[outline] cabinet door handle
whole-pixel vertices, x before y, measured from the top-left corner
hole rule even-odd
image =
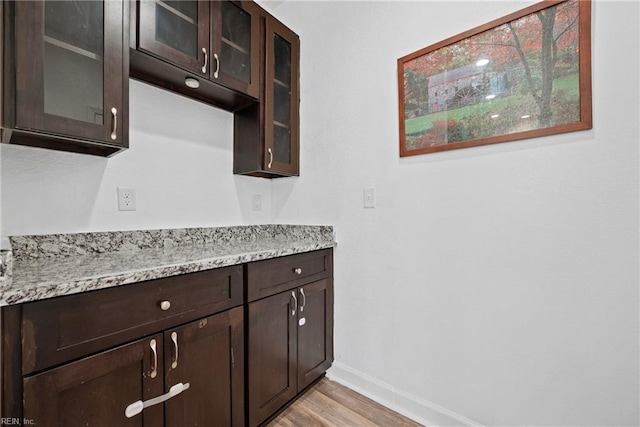
[[[125,410],[125,417],[130,418],[141,413],[143,409],[164,402],[185,391],[189,389],[191,383],[178,383],[171,387],[168,392],[164,394],[148,400],[144,401],[139,400],[127,406]]]
[[[152,370],[150,374],[150,378],[154,378],[157,376],[158,360],[157,352],[156,341],[155,339],[151,339],[150,346],[153,358],[152,363]]]
[[[202,73],[205,73],[206,75],[207,70],[208,60],[208,56],[206,48],[204,48],[203,46],[202,51],[204,55],[204,64],[202,68]]]
[[[292,305],[291,314],[293,316],[297,315],[296,314],[298,302],[295,292],[296,291],[292,291],[291,294],[294,300],[294,304]]]
[[[213,74],[213,75],[216,80],[219,76],[220,64],[220,60],[216,52],[214,55],[213,54],[216,63],[216,67]]]
[[[303,288],[300,288],[301,300],[300,308],[300,312],[302,313],[306,304],[306,296],[304,292]]]
[[[272,167],[273,159],[273,152],[271,148],[268,148],[269,160],[267,167],[270,168]]]
[[[112,131],[110,136],[112,140],[116,140],[117,136],[117,109],[114,107],[112,107],[111,110],[113,121]]]
[[[173,369],[177,368],[178,364],[178,337],[177,332],[172,332],[171,335],[171,339],[173,344],[174,350],[174,356],[172,361],[171,368]]]

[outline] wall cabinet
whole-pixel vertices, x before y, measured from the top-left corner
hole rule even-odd
[[[330,366],[333,360],[333,307],[332,258],[331,251],[321,251],[249,264],[247,270],[248,303],[247,358],[248,421],[250,426],[260,425],[320,377]]]
[[[63,2],[37,1],[4,2],[3,9],[3,63],[2,142],[29,145],[60,150],[102,155],[110,155],[128,147],[128,53],[129,21],[128,4],[123,1],[67,1]]]
[[[262,177],[295,176],[299,175],[299,62],[300,48],[298,36],[272,16],[264,12],[261,25],[264,40],[261,67],[261,73],[264,77],[260,97],[260,103],[236,112],[234,116],[234,173]]]
[[[132,12],[137,18],[137,38],[133,37],[131,65],[132,76],[220,107],[232,111],[254,102],[259,93],[259,7],[251,1],[236,2],[226,1],[177,1],[143,0],[133,3],[138,7]]]

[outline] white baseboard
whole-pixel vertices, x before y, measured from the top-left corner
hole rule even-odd
[[[328,378],[349,388],[425,426],[433,427],[444,426],[454,426],[483,427],[483,425],[433,403],[397,389],[393,386],[335,361],[333,365],[327,373]]]

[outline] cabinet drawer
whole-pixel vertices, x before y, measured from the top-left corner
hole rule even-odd
[[[259,299],[318,280],[332,276],[332,248],[323,250],[299,254],[250,263],[247,266],[247,298],[249,302]]]
[[[23,373],[26,374],[80,357],[150,334],[242,304],[242,265],[176,276],[31,303],[24,304],[22,325],[23,343]]]

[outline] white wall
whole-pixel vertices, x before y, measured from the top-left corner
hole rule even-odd
[[[271,184],[269,180],[236,176],[232,174],[233,120],[232,114],[136,81],[130,80],[130,149],[108,159],[90,156],[2,144],[0,150],[2,213],[2,235],[12,235],[117,230],[170,228],[267,223],[271,220]],[[138,209],[134,212],[117,211],[117,187],[135,188]],[[254,194],[262,195],[262,210],[258,212],[251,210],[251,199]]]
[[[398,159],[396,58],[534,3],[498,1],[466,2],[373,2],[287,1],[276,9],[277,15],[301,36],[301,178],[273,182],[273,219],[277,222],[335,223],[339,242],[335,263],[336,304],[335,335],[336,363],[332,376],[425,422],[444,424],[531,425],[638,425],[638,279],[638,140],[639,11],[638,2],[594,2],[593,84],[594,128],[590,131]],[[379,204],[376,210],[362,209],[363,187],[376,186]]]

